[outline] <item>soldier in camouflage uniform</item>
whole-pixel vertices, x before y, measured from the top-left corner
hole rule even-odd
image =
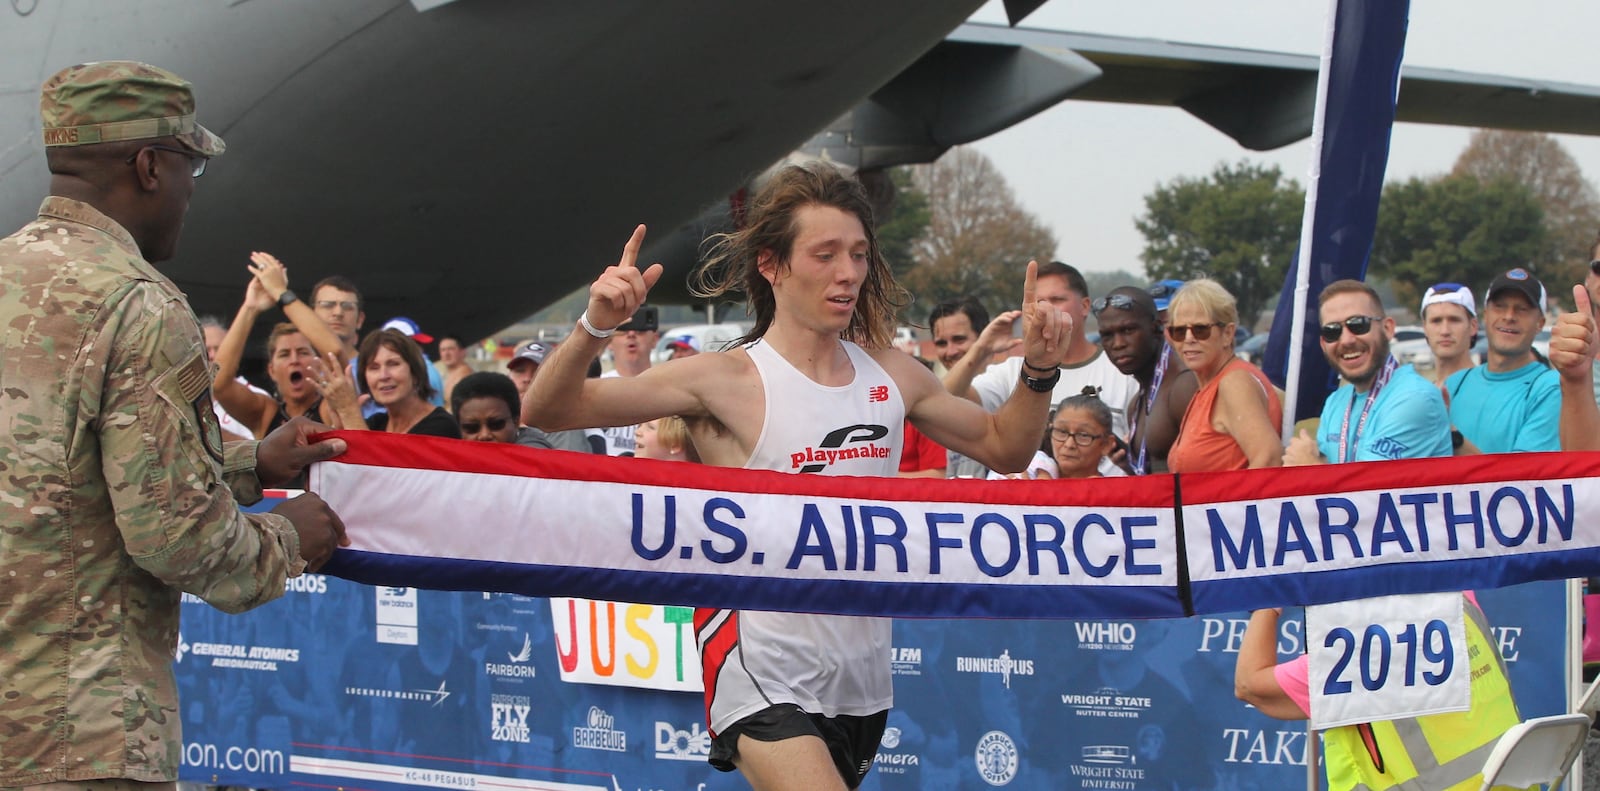
[[[0,493],[0,788],[172,788],[182,742],[172,665],[178,631],[180,590],[190,592],[228,612],[243,611],[282,595],[286,578],[325,561],[344,538],[338,518],[313,494],[287,501],[272,513],[242,515],[236,504],[260,499],[262,484],[279,485],[310,463],[343,452],[343,441],[307,442],[317,425],[303,419],[260,441],[223,445],[210,400],[210,373],[197,320],[177,286],[147,263],[170,258],[197,178],[224,142],[195,122],[191,85],[167,71],[129,61],[68,67],[45,83],[40,103],[52,184],[36,220],[0,242],[0,421],[0,465],[6,486]]]

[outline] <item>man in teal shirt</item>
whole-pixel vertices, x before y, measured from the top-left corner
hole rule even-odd
[[[1320,343],[1328,362],[1347,382],[1326,399],[1315,439],[1303,431],[1289,443],[1284,455],[1285,466],[1446,456],[1452,455],[1448,414],[1439,390],[1408,365],[1400,366],[1389,352],[1395,321],[1386,315],[1377,293],[1361,281],[1343,280],[1328,284],[1319,297]]]
[[[1499,276],[1490,285],[1482,314],[1481,328],[1488,340],[1488,359],[1481,365],[1453,374],[1444,384],[1453,426],[1460,436],[1456,446],[1457,455],[1559,450],[1560,375],[1532,352],[1534,339],[1545,323],[1546,294],[1542,283],[1523,268],[1516,268]]]

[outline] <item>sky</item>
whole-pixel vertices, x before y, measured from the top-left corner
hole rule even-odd
[[[1304,186],[1312,154],[1308,140],[1267,153],[1252,152],[1179,109],[1068,100],[973,146],[997,164],[1023,206],[1052,226],[1059,243],[1057,258],[1087,271],[1125,270],[1142,276],[1142,238],[1132,222],[1144,209],[1143,196],[1176,177],[1204,177],[1220,162],[1244,160],[1275,165]],[[1405,65],[1600,86],[1600,3],[1593,0],[1412,0]],[[1328,3],[1310,0],[1050,0],[1022,22],[1022,27],[1109,34],[1310,55],[1321,53]],[[1394,127],[1387,177],[1390,181],[1447,172],[1468,141],[1471,129],[1402,123]],[[1600,183],[1600,137],[1557,136],[1592,183]],[[1005,23],[1004,7],[992,0],[971,17],[975,21]]]

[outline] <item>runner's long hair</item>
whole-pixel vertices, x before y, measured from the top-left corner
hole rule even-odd
[[[832,207],[854,214],[861,221],[869,244],[867,275],[861,287],[858,306],[842,337],[867,348],[884,348],[891,343],[898,310],[910,301],[907,292],[896,283],[878,244],[872,206],[865,188],[858,180],[823,162],[803,166],[788,166],[777,172],[753,199],[744,226],[735,232],[712,235],[707,241],[709,247],[704,264],[691,276],[690,289],[696,297],[712,299],[743,290],[755,319],[753,328],[738,341],[742,344],[761,338],[772,325],[776,308],[772,287],[758,270],[762,251],[776,252],[779,272],[787,267],[797,233],[797,213],[803,206],[816,205]]]

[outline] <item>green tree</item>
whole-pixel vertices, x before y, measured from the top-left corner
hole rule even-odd
[[[1237,299],[1241,324],[1253,328],[1262,310],[1272,303],[1281,287],[1298,242],[1305,193],[1295,180],[1285,179],[1279,167],[1244,162],[1219,164],[1207,178],[1179,178],[1159,186],[1145,198],[1146,211],[1134,222],[1147,241],[1141,255],[1149,280],[1209,277],[1219,282]]]
[[[1026,264],[1031,259],[1050,260],[1057,248],[1056,238],[1044,223],[1018,204],[1010,187],[991,161],[977,150],[957,146],[931,165],[916,166],[914,183],[928,196],[930,219],[927,232],[913,245],[916,264],[907,272],[901,283],[916,297],[906,314],[921,324],[932,305],[943,300],[965,296],[975,296],[993,312],[1015,307],[1019,301]]]
[[[913,183],[913,175],[910,167],[896,167],[887,171],[893,190],[893,198],[884,216],[879,218],[877,236],[880,249],[897,279],[905,276],[915,264],[914,245],[928,231],[931,215],[927,195]]]
[[[1506,178],[1527,187],[1543,209],[1543,225],[1546,232],[1545,249],[1529,261],[1548,285],[1577,283],[1584,279],[1593,247],[1595,230],[1600,227],[1600,197],[1575,160],[1554,137],[1546,133],[1499,130],[1477,130],[1455,163],[1452,173],[1471,175],[1486,183],[1497,178]]]
[[[1482,290],[1499,272],[1535,261],[1548,244],[1540,204],[1527,186],[1503,177],[1484,182],[1471,175],[1461,174],[1430,178],[1415,178],[1386,185],[1382,197],[1370,268],[1393,284],[1397,300],[1408,305],[1419,302],[1422,291],[1434,283],[1452,281],[1467,284],[1482,298]]]

